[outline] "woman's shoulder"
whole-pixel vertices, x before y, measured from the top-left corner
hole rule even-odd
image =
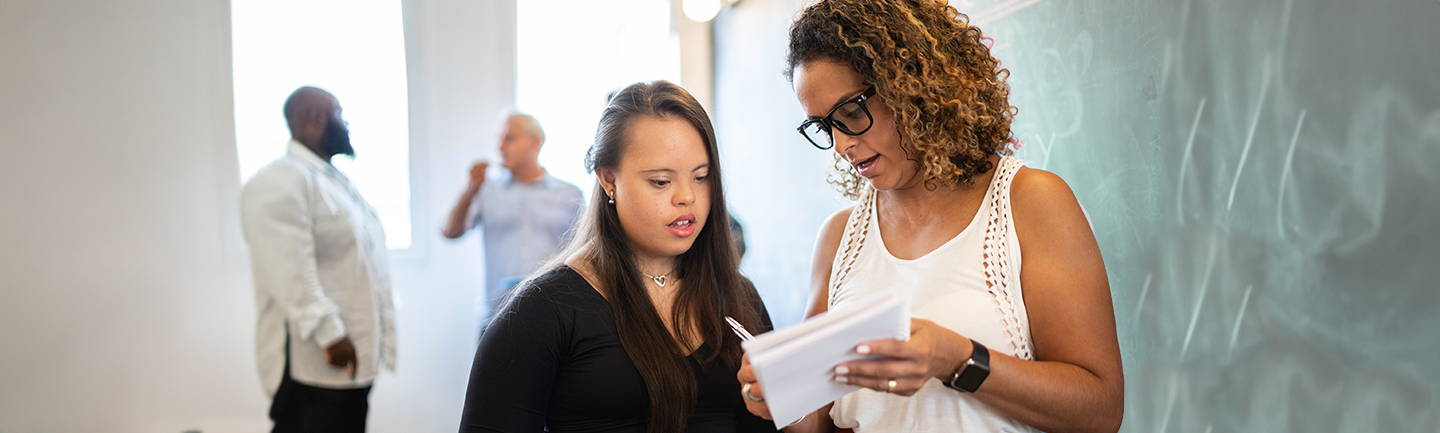
[[[604,311],[608,308],[605,302],[580,275],[570,268],[562,265],[547,270],[526,281],[513,292],[492,320],[492,326],[507,324],[512,327],[500,326],[506,329],[521,329],[534,335],[570,335],[575,329],[579,320],[593,312]]]
[[[849,206],[835,212],[824,221],[821,226],[819,232],[819,242],[833,246],[838,246],[843,234],[848,221],[855,210],[857,206]]]
[[[1010,199],[1012,208],[1016,214],[1048,213],[1067,208],[1078,206],[1078,202],[1073,192],[1069,186],[1062,178],[1055,174],[1041,169],[1022,167],[1016,173],[1010,184]]]
[[[1053,173],[1037,169],[1023,168],[1016,173],[1010,188],[1010,204],[1017,235],[1023,246],[1030,239],[1053,239],[1054,237],[1082,231],[1092,231],[1089,220],[1073,191],[1065,181]]]
[[[567,265],[561,264],[544,271],[535,276],[526,283],[539,286],[570,286],[579,283],[585,283],[585,281],[576,270]]]
[[[848,221],[855,210],[856,206],[850,206],[837,211],[826,219],[820,227],[815,246],[814,259],[817,266],[823,266],[827,270],[830,263],[834,258],[836,251],[841,243]]]
[[[560,265],[545,271],[524,282],[516,291],[513,302],[522,303],[542,302],[560,305],[573,305],[586,303],[599,295],[583,277],[573,269],[565,265]]]

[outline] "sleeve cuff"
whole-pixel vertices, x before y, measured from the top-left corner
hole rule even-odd
[[[346,329],[336,313],[324,319],[320,323],[315,330],[313,336],[314,341],[323,349],[327,348],[346,337]]]

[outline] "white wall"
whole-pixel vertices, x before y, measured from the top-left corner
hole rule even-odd
[[[233,128],[228,3],[175,0],[137,2],[0,0],[0,282],[0,431],[49,432],[253,432],[268,431],[267,400],[258,384],[253,352],[254,303],[247,254],[237,222],[238,178]],[[479,151],[464,145],[495,137],[494,113],[514,99],[513,1],[413,0],[405,4],[411,104],[413,205],[417,236],[413,250],[397,255],[395,286],[399,297],[400,371],[380,378],[372,396],[371,431],[451,431],[456,427],[476,334],[473,309],[480,257],[474,237],[457,243],[439,242],[437,224],[463,184],[465,166]]]
[[[818,151],[794,130],[805,117],[791,87],[782,74],[790,24],[806,0],[747,0],[722,10],[714,21],[715,109],[713,115],[726,175],[727,200],[734,214],[744,225],[748,251],[742,262],[742,271],[755,282],[778,328],[798,322],[803,316],[809,291],[811,259],[818,228],[833,212],[852,204],[825,182],[827,170],[833,163],[833,151]]]
[[[515,101],[515,1],[407,0],[405,4],[412,154],[411,178],[416,236],[412,254],[397,256],[395,286],[401,297],[398,321],[400,344],[398,375],[382,378],[371,398],[370,432],[432,432],[457,430],[471,362],[478,337],[479,320],[475,316],[477,291],[482,286],[480,245],[474,233],[455,243],[441,238],[439,225],[467,184],[470,164],[485,151],[475,143],[494,143],[499,134],[496,113]]]

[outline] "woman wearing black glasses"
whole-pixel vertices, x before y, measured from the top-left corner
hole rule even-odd
[[[909,341],[884,340],[864,343],[855,350],[884,358],[836,365],[834,380],[864,387],[807,417],[786,431],[829,431],[835,427],[871,431],[1117,431],[1123,410],[1123,376],[1107,279],[1099,248],[1078,202],[1066,184],[1054,174],[1026,167],[1011,155],[1011,123],[1017,110],[1008,103],[1007,71],[999,68],[980,30],[942,0],[824,0],[806,9],[791,27],[787,74],[808,117],[798,128],[811,145],[836,152],[839,190],[858,203],[833,215],[821,229],[813,269],[810,315],[845,306],[876,292],[889,291],[911,299],[913,322]],[[770,414],[747,359],[738,374],[748,408],[759,416]]]

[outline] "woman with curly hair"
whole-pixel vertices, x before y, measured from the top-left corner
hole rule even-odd
[[[820,229],[813,266],[810,316],[852,304],[875,292],[889,291],[910,299],[912,319],[910,339],[863,342],[855,351],[878,358],[836,365],[833,380],[863,387],[809,416],[786,431],[829,431],[835,427],[867,431],[1117,431],[1123,413],[1123,375],[1107,278],[1099,248],[1081,208],[1067,184],[1054,174],[1026,167],[1011,155],[1013,108],[1008,102],[1007,73],[990,53],[982,32],[943,0],[823,0],[805,9],[791,28],[786,72],[807,115],[799,130],[818,149],[834,149],[837,173],[830,180],[858,204],[835,213]],[[746,357],[737,376],[750,412],[768,418],[768,407]]]

